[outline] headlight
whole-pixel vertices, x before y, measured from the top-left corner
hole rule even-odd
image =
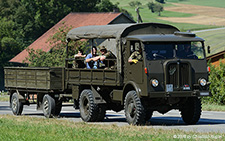
[[[202,79],[199,79],[199,84],[202,86],[206,86],[207,82],[204,78],[200,78]]]
[[[153,87],[157,87],[159,84],[158,80],[157,79],[153,79],[152,78],[151,83]]]

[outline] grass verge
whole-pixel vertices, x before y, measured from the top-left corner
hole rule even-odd
[[[9,95],[7,95],[7,92],[1,92],[0,95],[0,102],[10,101],[9,100]]]
[[[0,140],[5,140],[3,141],[10,140],[49,140],[179,140],[182,138],[187,140],[188,138],[191,139],[201,139],[202,136],[207,138],[203,138],[208,140],[221,139],[225,139],[225,133],[206,133],[186,132],[181,130],[175,129],[170,130],[156,129],[149,126],[131,126],[104,125],[100,125],[88,124],[83,122],[77,123],[70,121],[54,119],[50,119],[29,117],[24,116],[18,117],[7,115],[1,115],[0,118],[1,131],[0,134]]]
[[[0,96],[0,102],[5,102],[9,101],[9,96],[7,95],[2,95],[4,96]]]
[[[211,104],[203,103],[202,106],[202,110],[207,111],[225,111],[225,105]]]

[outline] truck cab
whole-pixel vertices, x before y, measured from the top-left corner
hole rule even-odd
[[[176,32],[175,34],[161,35],[135,35],[127,37],[127,50],[128,54],[130,54],[141,47],[143,59],[138,61],[137,63],[127,63],[127,81],[134,81],[140,86],[142,91],[141,96],[147,96],[152,98],[163,97],[173,97],[200,96],[209,95],[207,82],[208,78],[207,65],[205,58],[204,40],[196,36],[192,33],[186,33]]]

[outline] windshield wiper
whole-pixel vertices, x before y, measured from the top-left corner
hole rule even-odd
[[[153,57],[160,57],[164,59],[166,59],[166,57],[155,53],[154,52]]]

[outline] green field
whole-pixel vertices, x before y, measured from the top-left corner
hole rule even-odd
[[[177,27],[182,31],[193,30],[197,30],[215,28],[219,26],[203,25],[196,24],[182,23],[173,23],[168,21],[157,19],[159,18],[158,13],[152,13],[147,6],[147,4],[149,1],[144,0],[140,0],[138,1],[142,3],[141,9],[140,7],[140,12],[143,22],[157,22],[162,23],[169,24],[173,25]],[[129,2],[134,1],[136,0],[111,0],[114,4],[118,2],[119,2],[119,7],[123,7],[122,8],[127,10],[130,14],[131,13],[135,21],[137,20],[137,15],[134,8],[130,6],[129,7]],[[161,17],[189,17],[194,16],[194,14],[180,13],[178,12],[164,11],[161,13]],[[163,5],[166,6],[172,6],[172,4],[168,3],[167,3]],[[217,0],[215,1],[219,1],[221,0]],[[210,2],[209,0],[207,1]]]
[[[225,8],[225,1],[223,0],[165,0],[166,3],[178,3],[189,4],[196,5],[207,6],[218,7]],[[138,1],[142,3],[142,5],[146,5],[149,1],[150,2],[155,0],[110,0],[114,3],[120,2],[118,3],[121,5],[118,5],[122,7],[124,6],[128,6],[129,4],[129,2],[134,1]]]
[[[85,122],[75,123],[71,121],[56,119],[35,118],[31,117],[22,116],[18,117],[6,115],[0,115],[0,128],[1,126],[0,139],[2,141],[19,141],[19,140],[23,141],[25,140],[30,141],[32,140],[43,141],[53,140],[51,141],[78,140],[84,140],[82,141],[91,140],[105,141],[116,140],[135,140],[133,141],[142,140],[156,140],[160,141],[167,140],[186,140],[190,139],[195,140],[223,140],[225,137],[225,133],[210,133],[188,132],[181,130],[174,129],[168,130],[153,128],[150,126],[130,126],[132,125],[127,126],[107,125],[103,125],[89,124]]]
[[[221,30],[208,31],[196,33],[197,35],[198,36],[203,38],[207,41],[205,41],[205,46],[211,46],[211,53],[207,55],[211,55],[219,52],[225,50],[225,39],[224,41],[225,33],[225,29],[219,29]]]
[[[225,8],[225,1],[223,0],[165,0],[168,2],[180,3],[187,4],[197,5],[204,6],[209,6],[216,7]]]

